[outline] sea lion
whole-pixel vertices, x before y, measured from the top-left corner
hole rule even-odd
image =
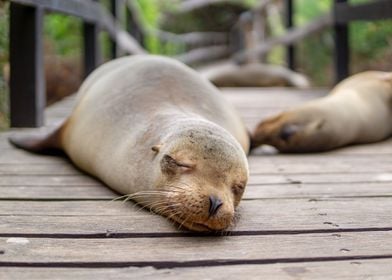
[[[252,148],[263,144],[272,145],[282,152],[319,152],[333,149],[350,144],[370,143],[385,139],[392,134],[392,73],[373,71],[369,71],[354,75],[341,82],[325,97],[307,103],[303,105],[265,120],[258,125],[252,136]]]
[[[51,149],[62,149],[79,168],[103,181],[111,188],[144,206],[177,222],[182,226],[195,231],[217,231],[225,229],[232,225],[236,208],[240,202],[249,174],[246,155],[249,150],[249,137],[247,131],[238,114],[217,89],[195,71],[172,59],[157,56],[138,55],[117,59],[100,66],[84,81],[78,92],[76,105],[72,113],[60,128],[44,137],[17,136],[11,137],[11,142],[18,147],[35,152],[46,152]]]
[[[222,63],[208,66],[201,70],[201,73],[217,87],[293,87],[305,89],[310,87],[310,84],[307,78],[303,75],[282,66],[264,64],[253,62],[251,63],[242,65],[238,65],[233,63]]]

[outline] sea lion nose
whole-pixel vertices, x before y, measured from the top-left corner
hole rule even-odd
[[[212,196],[209,196],[210,205],[209,208],[209,215],[210,217],[216,214],[218,210],[223,204],[223,203],[220,199],[216,197],[211,195]]]

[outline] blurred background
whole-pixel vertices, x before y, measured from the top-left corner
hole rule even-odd
[[[209,1],[214,3],[202,6],[185,6],[183,0],[134,0],[132,6],[137,16],[133,19],[138,27],[139,33],[132,34],[149,53],[172,56],[176,56],[195,48],[200,47],[201,41],[191,36],[176,36],[176,34],[188,34],[198,35],[194,32],[214,32],[208,40],[217,42],[217,46],[222,47],[226,41],[231,40],[229,33],[235,27],[241,17],[246,20],[246,11],[255,9],[260,2],[256,0],[230,1]],[[54,96],[47,95],[47,103],[50,104],[76,90],[82,78],[81,62],[82,34],[82,21],[74,17],[55,14],[51,14],[44,17],[44,38],[46,71],[52,74],[47,77],[47,91],[55,92]],[[376,21],[350,23],[350,37],[349,41],[351,50],[350,67],[352,73],[373,69],[392,71],[392,25],[390,21]],[[295,70],[306,75],[315,87],[331,87],[334,81],[333,64],[333,33],[331,27],[327,27],[295,44],[296,49],[295,56],[296,65]],[[8,128],[8,95],[7,82],[9,70],[8,62],[9,28],[9,3],[0,1],[0,129]],[[333,4],[333,0],[295,0],[294,5],[294,25],[300,27],[325,14],[330,12]],[[283,1],[273,1],[268,9],[267,26],[266,31],[269,37],[276,37],[285,33]],[[286,48],[282,46],[272,48],[265,57],[265,63],[280,65],[286,65]],[[100,38],[102,48],[103,60],[109,60],[111,49],[108,35],[102,32]],[[229,59],[229,52],[225,52],[224,48],[217,49],[220,59]],[[196,59],[188,63],[193,66],[198,66],[203,62]],[[369,2],[366,0],[351,0],[350,3]],[[109,8],[109,1],[99,1]],[[64,81],[61,85],[55,81]]]

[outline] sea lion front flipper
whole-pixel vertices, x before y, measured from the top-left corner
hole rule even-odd
[[[8,140],[13,145],[18,148],[26,150],[34,153],[45,154],[63,154],[61,150],[60,135],[62,127],[61,126],[54,129],[39,133],[31,134],[15,134],[10,136]]]

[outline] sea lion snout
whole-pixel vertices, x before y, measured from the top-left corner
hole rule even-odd
[[[223,204],[223,202],[218,198],[216,196],[210,195],[209,198],[210,205],[209,208],[209,215],[210,217],[215,215],[219,209]]]

